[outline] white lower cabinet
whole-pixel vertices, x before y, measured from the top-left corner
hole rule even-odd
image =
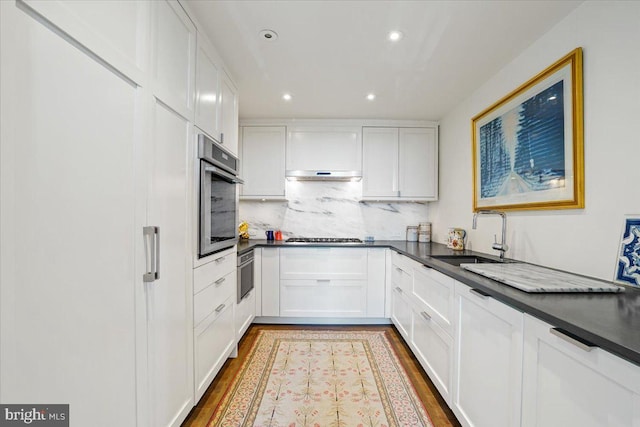
[[[280,288],[280,316],[287,317],[366,317],[366,280],[351,280],[317,279],[315,280],[282,280]]]
[[[457,313],[454,346],[454,370],[453,393],[451,407],[461,424],[467,426],[510,427],[520,425],[522,373],[523,325],[523,313],[511,308],[480,291],[456,281],[455,286],[455,300]]]
[[[237,341],[240,340],[252,322],[255,317],[256,299],[256,293],[255,289],[249,292],[235,307],[235,324]]]
[[[384,313],[385,297],[384,274],[384,249],[319,247],[314,248],[280,248],[279,277],[280,281],[279,296],[279,317],[308,317],[313,318],[342,317],[351,318],[382,317]],[[266,296],[263,292],[263,303]],[[263,271],[265,267],[263,259]]]
[[[392,289],[391,320],[412,350],[417,359],[439,391],[446,402],[450,403],[453,368],[453,339],[451,335],[453,322],[454,294],[454,280],[417,262],[396,253],[392,253],[391,282]]]
[[[481,290],[472,288],[393,251],[389,277],[391,288],[391,320],[407,343],[431,380],[463,426],[489,427],[640,427],[640,367],[592,345],[529,315],[524,314],[493,298]]]
[[[446,402],[450,405],[451,397],[451,388],[453,372],[453,338],[448,334],[429,317],[426,312],[413,308],[411,313],[412,319],[412,333],[410,343],[416,357]]]
[[[443,274],[430,267],[421,264],[413,267],[413,278],[411,292],[411,297],[419,306],[423,307],[426,312],[432,319],[436,323],[450,335],[453,333],[454,303],[454,279]]]
[[[399,286],[394,286],[391,295],[391,320],[406,341],[410,341],[411,331],[411,306],[405,297],[402,290]]]
[[[522,427],[538,426],[587,427],[640,427],[640,367],[630,363],[599,348],[583,344],[548,324],[528,315],[524,315],[525,345],[524,349]]]
[[[198,401],[202,396],[228,357],[235,347],[234,308],[234,302],[232,296],[222,303],[194,329],[195,353],[195,400]]]
[[[194,270],[194,323],[194,358],[195,370],[194,393],[196,402],[200,399],[228,357],[236,350],[236,332],[234,320],[234,315],[236,299],[237,279],[236,263],[237,253],[235,247],[214,255],[211,261],[199,267]]]
[[[411,291],[413,278],[412,274],[413,264],[412,260],[393,251],[391,257],[391,270],[390,274],[391,298],[391,319],[398,330],[407,342],[410,342],[411,324],[411,307],[408,296]]]
[[[280,315],[280,278],[279,255],[280,249],[276,248],[261,248],[261,305],[260,310],[261,316],[270,317],[276,317]]]

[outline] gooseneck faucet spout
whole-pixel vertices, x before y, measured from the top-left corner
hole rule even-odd
[[[478,216],[483,215],[499,215],[502,219],[502,228],[501,243],[497,243],[495,236],[494,237],[494,242],[492,248],[500,252],[500,259],[504,261],[504,255],[508,248],[506,244],[506,214],[505,212],[490,210],[481,210],[474,213],[472,225],[472,229],[476,229]]]

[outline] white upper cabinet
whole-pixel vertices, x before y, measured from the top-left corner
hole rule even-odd
[[[361,132],[359,127],[332,126],[328,124],[323,126],[307,127],[290,127],[287,144],[286,171],[347,171],[360,173],[362,148],[361,141]]]
[[[236,155],[238,151],[238,100],[237,89],[227,74],[223,72],[221,77],[220,92],[221,99],[220,103],[221,107],[220,113],[221,133],[219,141],[223,146]]]
[[[436,128],[399,128],[399,196],[403,198],[437,200],[438,167],[437,136]]]
[[[398,128],[372,127],[363,127],[363,196],[394,198],[398,196],[398,183],[399,151]]]
[[[215,139],[219,141],[221,132],[220,117],[220,83],[221,69],[214,49],[201,34],[198,34],[198,46],[196,64],[196,85],[195,124],[201,129]]]
[[[285,199],[285,156],[286,126],[246,126],[241,128],[240,163],[241,173],[244,183],[241,187],[241,198],[250,199]]]
[[[131,2],[59,0],[53,1],[23,0],[27,5],[106,62],[133,81],[141,85],[144,79],[143,73],[146,69],[147,63],[146,49],[148,45],[148,25],[150,2],[137,1]]]
[[[437,200],[438,170],[437,127],[413,128],[364,127],[363,132],[363,200],[430,201]]]
[[[155,96],[184,117],[193,120],[194,110],[196,39],[196,28],[179,4],[174,1],[158,1],[152,3],[154,7],[152,64],[153,68],[154,84],[153,91]]]

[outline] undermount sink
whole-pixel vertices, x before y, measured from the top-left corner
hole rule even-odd
[[[470,264],[479,263],[500,263],[501,261],[495,259],[487,258],[479,256],[471,255],[435,255],[430,258],[436,259],[442,261],[451,265],[458,266],[463,263],[472,263]]]

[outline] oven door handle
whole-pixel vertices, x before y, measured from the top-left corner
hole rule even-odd
[[[204,171],[207,172],[213,173],[220,176],[233,183],[245,184],[243,180],[223,170],[212,165],[208,165],[204,167]]]

